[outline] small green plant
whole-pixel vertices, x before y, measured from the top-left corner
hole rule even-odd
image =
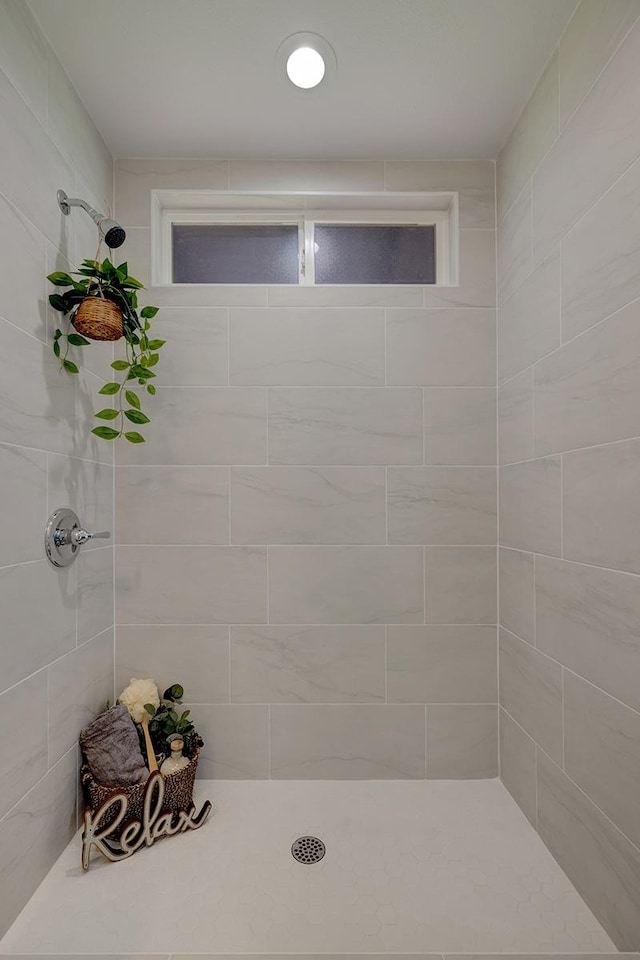
[[[167,737],[177,732],[186,739],[195,731],[194,723],[189,719],[190,711],[186,710],[180,713],[174,707],[181,705],[184,694],[183,688],[178,682],[165,690],[157,709],[151,704],[145,704],[145,708],[150,715],[149,729],[154,747],[159,753],[167,753]]]
[[[118,306],[122,314],[126,359],[115,359],[110,366],[124,377],[121,382],[108,382],[99,390],[99,394],[114,397],[114,406],[99,410],[95,415],[101,421],[113,422],[112,427],[105,424],[96,426],[91,432],[99,438],[110,441],[123,437],[131,443],[144,443],[144,437],[137,431],[128,429],[129,423],[142,426],[151,420],[143,411],[139,394],[131,387],[135,383],[150,395],[156,394],[156,387],[150,382],[156,375],[152,368],[158,363],[160,350],[166,341],[150,338],[151,321],[158,312],[158,307],[146,306],[138,312],[137,291],[144,289],[144,285],[128,274],[128,266],[126,262],[116,266],[108,259],[102,260],[84,260],[80,269],[73,273],[80,279],[63,272],[51,273],[47,278],[54,286],[67,288],[64,293],[56,293],[49,296],[50,305],[66,317],[66,329],[57,328],[54,335],[53,350],[63,369],[74,375],[80,373],[77,364],[69,358],[70,347],[87,347],[91,342],[73,328],[74,317],[81,303],[88,298],[97,297],[109,300]]]

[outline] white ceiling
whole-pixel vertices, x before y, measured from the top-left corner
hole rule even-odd
[[[576,0],[30,0],[31,7],[113,154],[117,156],[166,157],[232,156],[236,157],[450,159],[495,157],[547,62],[576,5]],[[338,64],[335,76],[312,91],[297,90],[276,71],[276,51],[284,39],[299,30],[319,33],[334,46]]]

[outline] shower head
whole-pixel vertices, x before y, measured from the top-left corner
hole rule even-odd
[[[69,198],[63,190],[59,190],[57,194],[58,204],[63,214],[69,216],[72,207],[77,206],[85,210],[95,222],[108,247],[114,249],[121,246],[126,238],[126,233],[123,227],[114,220],[107,218],[89,205],[86,201],[76,198]]]

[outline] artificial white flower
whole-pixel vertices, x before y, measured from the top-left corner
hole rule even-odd
[[[126,705],[133,720],[137,723],[142,723],[143,718],[150,716],[145,709],[145,704],[151,704],[157,709],[160,704],[159,692],[156,683],[151,679],[141,679],[131,678],[129,685],[124,689],[119,698],[120,703]]]

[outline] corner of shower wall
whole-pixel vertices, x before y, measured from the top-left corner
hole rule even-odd
[[[90,436],[94,397],[109,369],[108,347],[88,351],[85,371],[76,381],[60,372],[51,352],[46,273],[71,269],[80,258],[95,255],[96,233],[88,218],[61,216],[56,201],[57,189],[84,196],[100,208],[112,201],[112,159],[24,1],[0,1],[0,377],[0,486],[3,504],[3,534],[0,546],[0,605],[3,627],[0,643],[0,721],[4,729],[19,731],[19,742],[9,739],[3,761],[6,775],[0,789],[0,873],[6,879],[0,909],[0,937],[13,921],[75,831],[77,823],[78,759],[76,746],[79,727],[113,698],[113,547],[86,549],[72,568],[55,569],[44,556],[43,535],[47,517],[57,506],[72,506],[90,529],[113,529],[113,469],[111,449]]]
[[[640,124],[637,107],[640,90],[640,10],[637,3],[595,4],[582,0],[497,163],[498,239],[498,302],[500,730],[501,776],[506,786],[620,950],[637,950],[640,943],[640,837],[636,799],[640,791],[640,703],[637,680],[640,670],[640,555],[637,539],[637,485],[640,472],[638,433],[640,347],[637,336],[639,221],[634,213],[640,201]]]

